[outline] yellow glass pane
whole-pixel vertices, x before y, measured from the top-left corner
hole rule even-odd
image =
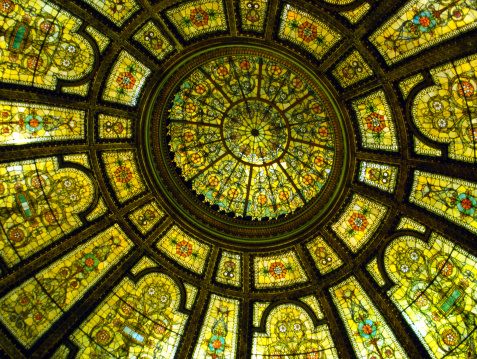
[[[289,41],[301,47],[312,54],[319,60],[343,37],[336,30],[327,25],[321,20],[289,4],[286,4],[281,15],[281,21],[278,34],[279,38]]]
[[[295,252],[290,250],[290,251],[278,253],[270,256],[258,256],[254,257],[254,283],[256,288],[269,288],[287,286],[308,281],[308,278]]]
[[[393,193],[396,185],[396,180],[398,173],[398,167],[385,164],[373,163],[374,162],[361,161],[360,164],[359,181],[363,182],[371,186],[376,187],[386,192]]]
[[[242,260],[240,254],[227,251],[222,251],[217,271],[216,278],[217,281],[224,284],[228,284],[239,288],[242,284]]]
[[[335,252],[326,242],[323,237],[319,236],[314,239],[308,242],[306,245],[313,260],[316,266],[322,275],[326,274],[339,267],[344,263],[340,258]]]
[[[366,62],[362,57],[358,51],[354,50],[354,51],[338,64],[332,72],[333,75],[338,81],[343,88],[345,88],[360,81],[372,76],[373,72],[369,66]]]
[[[474,317],[477,267],[477,259],[455,244],[436,233],[432,233],[428,244],[416,238],[409,236],[399,237],[392,241],[386,249],[384,257],[386,271],[393,282],[397,284],[388,293],[401,313],[433,358],[441,358],[458,359],[467,357],[469,353],[473,353],[475,342],[475,337],[473,333],[476,327],[475,321],[468,319]]]
[[[466,0],[445,1],[431,0],[411,0],[373,34],[369,39],[376,47],[388,64],[392,64],[446,40],[477,27],[477,9],[474,3],[469,5]]]
[[[40,0],[18,0],[14,1],[6,0],[2,6],[2,41],[0,41],[0,81],[55,90],[58,79],[71,81],[83,78],[91,72],[95,58],[92,47],[88,41],[76,33],[81,25],[81,21],[51,2]]]
[[[156,246],[160,250],[179,264],[196,273],[201,274],[203,273],[211,247],[191,237],[179,228],[177,226],[173,226],[166,234],[165,236],[160,239]]]
[[[370,300],[365,291],[354,277],[351,277],[336,286],[330,288],[331,295],[340,315],[343,321],[354,350],[358,358],[362,359],[377,358],[383,358],[383,354],[391,358],[400,359],[409,358],[405,352],[384,319],[380,313]]]
[[[125,21],[134,13],[140,9],[135,0],[123,0],[119,1],[115,0],[83,0],[94,8],[103,15],[113,22],[116,26],[122,26]]]
[[[174,47],[166,38],[152,21],[148,21],[133,37],[133,39],[137,41],[146,49],[159,60],[163,60],[166,56],[174,50]]]
[[[212,294],[209,300],[209,304],[205,318],[202,325],[200,333],[192,358],[195,359],[204,358],[209,356],[219,358],[219,354],[224,358],[228,358],[232,359],[236,358],[238,328],[238,322],[240,311],[240,301],[227,298]]]
[[[382,222],[388,210],[387,207],[366,197],[354,193],[350,202],[337,222],[332,225],[332,229],[344,242],[353,252],[357,252],[362,246],[368,242],[371,237],[376,231]]]
[[[0,101],[0,146],[9,145],[19,145],[38,142],[63,141],[85,139],[85,112],[78,110],[65,108],[61,108],[45,105]]]
[[[143,235],[151,231],[164,215],[164,213],[159,207],[155,201],[148,203],[143,206],[138,208],[131,213],[128,217],[136,227]]]
[[[85,173],[73,168],[59,168],[58,161],[56,157],[0,164],[0,206],[2,210],[1,219],[2,229],[0,236],[0,254],[9,268],[61,238],[82,225],[77,213],[85,211],[91,204],[94,198],[95,189],[92,181]]]
[[[129,251],[133,245],[117,224],[87,242],[78,246],[72,251],[52,264],[5,295],[0,301],[1,308],[0,319],[8,329],[25,348],[29,348],[74,304],[81,299],[90,287],[101,279],[111,267],[115,264]]]
[[[409,198],[410,202],[415,204],[441,216],[467,229],[472,232],[477,233],[477,219],[476,215],[477,203],[477,184],[459,179],[426,172],[415,171],[412,190]]]

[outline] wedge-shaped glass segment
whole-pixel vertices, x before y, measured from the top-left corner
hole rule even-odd
[[[353,101],[352,105],[355,112],[361,136],[361,144],[364,148],[391,151],[398,151],[398,141],[393,116],[384,92],[380,90],[360,99]]]
[[[210,250],[211,247],[191,237],[176,226],[173,226],[157,244],[157,248],[163,252],[172,259],[188,269],[196,273],[203,274]]]
[[[382,55],[388,64],[392,64],[446,40],[450,39],[462,33],[469,31],[477,26],[477,7],[475,3],[464,0],[445,1],[435,0],[411,0],[371,36],[370,40]]]
[[[222,0],[199,0],[184,3],[179,6],[166,11],[166,15],[173,24],[184,39],[186,40],[209,33],[227,30],[227,22],[225,14],[224,5]]]
[[[146,188],[141,174],[137,166],[135,153],[131,150],[126,152],[106,152],[102,153],[102,158],[109,181],[115,193],[117,199],[121,204],[145,191]]]
[[[173,46],[166,38],[158,28],[152,21],[150,21],[145,25],[134,35],[133,39],[137,41],[146,49],[159,60],[163,60],[166,56],[174,50]]]
[[[132,14],[139,10],[139,6],[135,0],[123,0],[119,1],[111,0],[82,0],[94,8],[103,15],[113,22],[116,26],[122,26],[125,21],[130,18]]]
[[[91,286],[100,280],[108,271],[115,264],[132,248],[133,244],[116,224],[87,242],[76,247],[72,252],[67,254],[5,295],[0,301],[1,308],[0,319],[13,336],[26,348],[30,348],[57,320],[69,310],[71,306],[80,300]]]
[[[242,286],[242,258],[241,254],[227,251],[223,251],[221,254],[219,265],[217,270],[216,279],[219,283],[228,284],[237,287]]]
[[[69,338],[80,348],[76,358],[89,358],[109,356],[114,357],[121,357],[125,351],[136,358],[151,358],[155,356],[173,358],[180,343],[188,316],[179,312],[178,308],[181,300],[180,289],[172,278],[162,273],[152,273],[144,275],[136,284],[128,278],[123,279]]]
[[[385,164],[373,163],[374,162],[361,161],[360,166],[359,181],[363,182],[371,186],[376,187],[384,191],[388,192],[393,193],[396,185],[396,180],[398,173],[398,167]]]
[[[319,60],[343,37],[335,30],[316,17],[289,4],[286,4],[281,15],[281,20],[278,37],[282,39],[289,41],[301,47],[312,54]]]
[[[294,284],[306,282],[308,278],[295,252],[293,251],[287,251],[268,256],[258,256],[254,257],[254,283],[256,288],[269,288],[285,286],[289,286]]]
[[[415,171],[412,190],[410,196],[409,201],[416,204],[465,228],[472,232],[477,233],[477,183],[466,181],[459,179],[426,172]]]
[[[367,243],[383,221],[388,209],[387,207],[367,197],[362,196],[355,193],[352,198],[349,204],[341,215],[337,222],[332,224],[332,229],[344,242],[353,252],[357,252],[361,247]]]
[[[335,77],[343,88],[345,88],[360,81],[372,76],[373,72],[369,66],[358,51],[354,49],[354,51],[341,61],[337,64],[336,68],[332,72],[333,76]]]
[[[145,82],[151,73],[151,70],[133,57],[127,51],[123,50],[120,54],[112,68],[105,86],[104,85],[102,100],[132,106],[136,105],[142,88]]]
[[[347,331],[350,340],[357,357],[361,359],[366,359],[374,357],[378,358],[382,358],[383,354],[396,359],[403,359],[408,357],[381,314],[373,304],[355,277],[351,277],[336,286],[330,288],[331,295]]]
[[[464,358],[474,351],[477,341],[475,333],[476,323],[473,319],[475,315],[475,294],[477,286],[477,259],[450,241],[433,232],[428,244],[416,238],[409,236],[399,237],[392,241],[386,249],[384,254],[385,266],[388,275],[396,285],[387,293],[428,351],[432,358],[448,358],[453,359]]]

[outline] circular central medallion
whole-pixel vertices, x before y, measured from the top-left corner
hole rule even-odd
[[[230,107],[225,115],[222,123],[223,127],[223,138],[226,146],[238,160],[251,164],[259,166],[269,165],[272,162],[277,160],[284,152],[288,143],[288,121],[273,104],[264,101],[259,99],[248,99],[234,104]]]
[[[192,221],[207,232],[219,237],[242,241],[246,238],[272,238],[287,237],[324,217],[335,203],[330,199],[341,194],[346,164],[344,133],[337,105],[324,83],[293,60],[264,50],[233,46],[229,48],[211,49],[192,57],[171,70],[168,80],[159,85],[154,100],[155,113],[151,119],[152,146],[144,146],[152,150],[158,187],[176,209],[181,221]],[[271,223],[262,222],[276,220]]]

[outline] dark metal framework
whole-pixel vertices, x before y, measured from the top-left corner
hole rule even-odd
[[[354,353],[336,309],[327,288],[354,274],[412,358],[430,358],[423,346],[386,294],[392,284],[385,274],[383,263],[384,248],[395,236],[408,234],[427,241],[432,229],[451,238],[460,246],[475,254],[477,250],[474,236],[462,228],[431,213],[422,210],[408,201],[414,169],[428,170],[477,182],[476,165],[450,160],[447,155],[447,145],[431,143],[443,151],[441,159],[415,155],[411,143],[414,135],[427,144],[431,142],[421,136],[413,124],[410,115],[412,100],[418,91],[433,84],[429,69],[470,54],[477,48],[477,34],[475,30],[435,46],[393,66],[387,66],[367,37],[406,2],[393,0],[369,1],[373,9],[356,25],[351,25],[337,12],[354,8],[364,1],[359,0],[347,6],[330,5],[322,0],[294,0],[290,2],[320,16],[341,32],[344,38],[320,62],[296,47],[280,41],[277,36],[279,17],[285,2],[281,0],[270,0],[264,34],[241,33],[237,0],[225,0],[229,32],[208,36],[185,43],[164,18],[163,10],[179,2],[175,0],[156,1],[138,0],[141,9],[120,29],[81,1],[62,1],[57,3],[85,22],[99,29],[112,40],[105,53],[100,55],[95,43],[84,31],[85,23],[79,31],[94,46],[96,61],[92,74],[80,82],[93,81],[87,98],[62,93],[61,88],[67,82],[59,82],[56,92],[0,83],[0,97],[5,100],[52,104],[87,111],[87,135],[85,141],[73,141],[64,146],[60,142],[1,148],[2,162],[82,152],[89,153],[96,185],[110,211],[107,216],[83,227],[10,269],[1,263],[0,297],[87,239],[117,221],[136,246],[124,258],[51,328],[31,350],[25,351],[4,327],[0,327],[0,354],[14,358],[47,358],[61,344],[74,348],[67,338],[123,277],[130,275],[130,270],[144,254],[161,264],[159,270],[182,282],[188,282],[199,287],[199,292],[178,352],[177,358],[190,358],[197,339],[210,294],[215,293],[239,299],[241,303],[237,358],[245,358],[251,354],[251,332],[265,328],[252,328],[252,310],[254,301],[271,301],[273,306],[287,302],[295,303],[297,298],[314,293],[319,299],[339,353],[344,358],[355,358]],[[329,214],[323,217],[320,227],[306,230],[292,242],[286,241],[273,244],[248,246],[216,241],[188,228],[198,238],[215,243],[208,262],[216,264],[221,248],[241,251],[243,259],[243,286],[239,290],[214,282],[216,266],[210,264],[202,276],[198,276],[170,262],[166,257],[154,249],[155,242],[177,219],[172,212],[146,237],[139,234],[125,217],[129,212],[154,198],[167,210],[173,208],[154,191],[153,179],[146,172],[145,159],[139,155],[139,165],[151,190],[123,205],[117,203],[102,169],[99,154],[102,150],[136,149],[150,144],[142,143],[144,110],[154,91],[154,85],[177,63],[201,49],[218,46],[225,41],[243,45],[249,44],[274,48],[292,58],[305,59],[316,75],[334,83],[330,72],[338,60],[353,48],[358,49],[376,75],[344,90],[337,83],[336,91],[343,104],[343,112],[347,118],[350,143],[350,166],[342,191],[341,200]],[[384,88],[396,122],[400,151],[396,153],[364,150],[354,142],[358,132],[349,117],[351,112],[350,101],[377,88]],[[333,236],[330,225],[347,202],[351,191],[372,197],[390,208],[384,222],[363,250],[354,254]],[[121,49],[125,49],[153,71],[137,106],[131,108],[102,101],[101,94],[108,72]],[[251,266],[253,256],[285,248],[294,248],[311,280],[299,286],[263,291],[253,288]],[[357,159],[398,164],[400,171],[395,194],[387,194],[358,182],[355,173]],[[151,18],[174,45],[177,50],[161,63],[144,52],[132,39],[133,34]],[[318,231],[344,261],[344,265],[325,276],[319,274],[302,243]],[[132,140],[118,141],[98,139],[95,125],[98,112],[135,119],[135,135]],[[424,223],[428,229],[424,236],[410,231],[394,232],[400,215],[405,215]],[[425,81],[413,89],[406,101],[400,95],[397,82],[416,73],[423,74]],[[386,280],[386,286],[379,288],[364,268],[377,252],[380,269]]]

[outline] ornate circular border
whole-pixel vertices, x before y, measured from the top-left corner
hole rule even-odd
[[[324,83],[316,78],[306,67],[285,55],[263,48],[235,45],[229,45],[197,52],[176,65],[169,75],[164,77],[149,102],[145,128],[146,146],[144,146],[145,156],[160,193],[177,209],[177,220],[192,220],[194,226],[220,240],[224,239],[235,242],[261,243],[281,241],[292,237],[322,220],[329,211],[330,207],[339,204],[337,198],[342,195],[346,173],[350,161],[349,146],[346,140],[346,129],[338,101],[332,96]],[[166,121],[161,121],[170,106],[170,98],[181,81],[195,68],[212,59],[232,55],[246,55],[259,56],[282,63],[299,74],[308,82],[323,101],[330,115],[336,135],[335,163],[330,178],[321,195],[317,198],[284,218],[267,221],[247,221],[215,211],[197,198],[185,184],[182,178],[174,171],[175,165],[170,159],[166,127]]]

